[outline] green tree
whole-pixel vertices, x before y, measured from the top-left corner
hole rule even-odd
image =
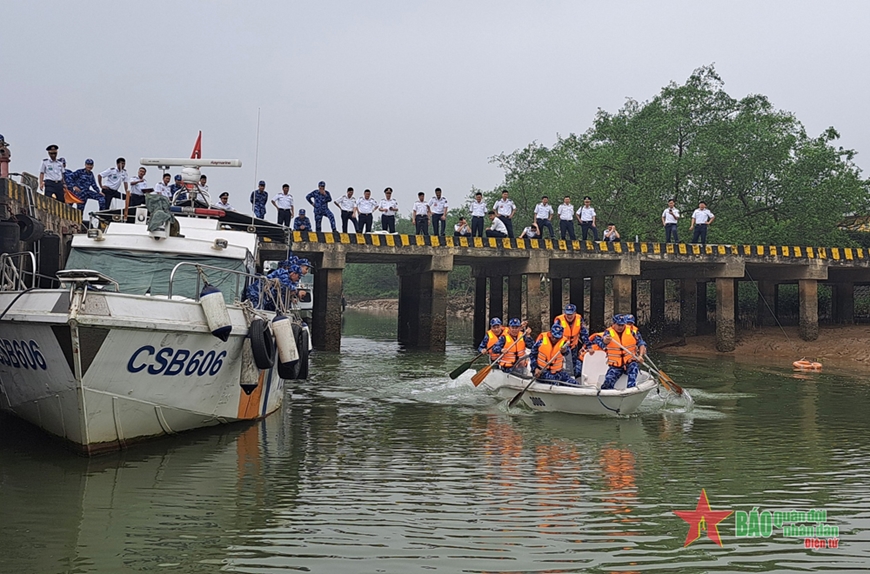
[[[674,197],[684,216],[679,230],[687,240],[689,218],[701,198],[716,215],[710,238],[717,243],[770,243],[832,245],[852,244],[847,234],[836,227],[844,215],[867,209],[868,184],[853,161],[856,152],[834,146],[839,134],[832,128],[812,139],[793,114],[775,108],[765,96],[754,94],[738,100],[724,92],[724,83],[712,66],[698,68],[683,85],[669,84],[647,103],[630,100],[615,114],[600,109],[587,133],[558,138],[551,149],[534,142],[526,147],[491,159],[506,171],[504,184],[517,204],[520,221],[531,218],[534,205],[544,193],[558,204],[564,194],[572,197],[576,206],[583,195],[591,195],[601,225],[613,220],[626,238],[637,235],[644,240],[661,240],[663,236],[660,215],[668,199]]]

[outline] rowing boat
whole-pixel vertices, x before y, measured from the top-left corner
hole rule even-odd
[[[658,387],[658,383],[654,377],[645,371],[641,371],[633,388],[627,388],[627,376],[623,375],[618,379],[613,389],[600,389],[607,371],[606,353],[600,352],[587,356],[577,386],[540,380],[530,383],[532,377],[504,372],[494,368],[479,386],[503,399],[510,400],[528,386],[520,400],[529,408],[536,411],[591,415],[629,415],[635,413],[648,394]]]

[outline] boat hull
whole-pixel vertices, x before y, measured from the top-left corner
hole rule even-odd
[[[604,352],[588,357],[584,364],[579,386],[568,386],[539,381],[529,384],[530,378],[511,374],[495,369],[481,382],[481,387],[503,399],[510,400],[527,387],[521,398],[522,403],[532,410],[546,412],[560,412],[572,414],[614,416],[634,414],[648,394],[658,386],[657,381],[646,372],[641,372],[638,377],[636,387],[626,388],[627,376],[623,375],[616,381],[614,389],[601,390],[600,386],[607,369]]]
[[[201,305],[191,300],[172,300],[115,293],[89,292],[74,319],[70,313],[69,290],[37,290],[21,295],[0,322],[0,407],[63,439],[85,454],[120,449],[133,442],[202,427],[264,417],[282,406],[284,385],[275,368],[260,370],[254,364],[244,312],[237,306],[228,307],[234,329],[226,343],[211,335]],[[18,293],[0,293],[0,309],[5,309]],[[257,385],[249,395],[242,391],[241,382]]]

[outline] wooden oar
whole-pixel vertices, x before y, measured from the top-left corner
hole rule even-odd
[[[475,387],[481,383],[491,371],[494,365],[512,349],[523,337],[521,334],[502,354],[488,365],[482,369],[471,378],[472,382]]]
[[[659,380],[664,387],[670,392],[671,392],[681,396],[685,391],[668,376],[659,370],[648,356],[646,356],[656,373],[658,374]],[[617,341],[611,338],[612,341],[620,348],[636,359],[639,363],[641,361],[640,357],[623,346]]]
[[[679,395],[684,394],[684,389],[677,384],[673,379],[659,369],[648,355],[646,358],[658,374],[661,383],[666,389]]]
[[[533,383],[540,379],[535,376],[533,376],[530,382],[516,395],[508,402],[508,408],[512,407],[522,396],[528,389],[531,385]],[[557,353],[541,368],[542,371],[548,367],[557,357],[561,355],[561,351],[566,345],[562,345],[559,349]]]
[[[461,364],[452,371],[449,374],[450,379],[456,379],[463,373],[472,367],[473,364],[479,359],[488,354],[488,349],[479,354],[471,360]]]

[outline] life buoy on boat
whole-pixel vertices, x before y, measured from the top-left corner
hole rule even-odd
[[[254,361],[257,368],[263,370],[271,368],[274,364],[274,339],[267,323],[261,317],[254,317],[249,328],[249,334]]]
[[[272,331],[277,345],[279,364],[288,364],[296,361],[300,358],[293,331],[293,327],[291,319],[285,315],[277,314],[272,321]]]
[[[200,303],[206,317],[211,334],[225,342],[227,341],[232,329],[232,324],[224,299],[222,292],[214,286],[206,284],[200,294]]]
[[[804,371],[822,371],[822,363],[810,361],[803,359],[793,362],[793,366],[795,370]]]

